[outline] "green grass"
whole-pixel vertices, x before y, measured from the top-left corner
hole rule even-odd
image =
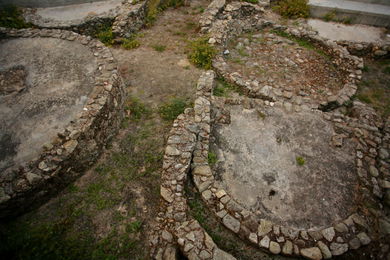
[[[231,97],[233,93],[238,93],[239,95],[243,95],[243,91],[238,86],[228,83],[225,79],[221,78],[218,78],[216,82],[217,82],[216,85],[213,90],[213,95],[223,97]]]
[[[273,5],[272,9],[277,12],[283,17],[286,18],[290,18],[294,19],[299,18],[307,18],[309,15],[309,8],[307,4],[308,0],[279,0],[281,1],[277,1],[275,5]]]
[[[242,1],[254,4],[257,4],[258,2],[258,0],[242,0]]]
[[[32,24],[28,23],[25,22],[22,16],[22,12],[17,7],[10,5],[11,6],[7,6],[0,8],[0,27],[14,28],[19,29],[25,28],[32,27]]]
[[[164,45],[158,44],[156,44],[152,46],[153,49],[158,52],[162,52],[166,50],[166,46]]]
[[[214,46],[210,45],[208,42],[208,38],[206,37],[201,37],[189,43],[189,51],[190,49],[188,56],[189,59],[196,67],[205,69],[207,70],[212,68],[212,60],[216,54],[217,52]]]
[[[213,152],[209,152],[208,155],[208,163],[211,167],[212,166],[216,164],[218,160],[217,155]]]
[[[107,46],[112,46],[114,42],[114,35],[112,31],[111,25],[107,24],[98,29],[96,33],[95,32],[95,37],[99,39],[101,42]]]
[[[184,99],[178,98],[174,98],[158,107],[158,111],[161,117],[162,118],[167,121],[172,121],[176,119],[178,115],[179,115],[184,112],[185,108],[189,107],[190,105],[188,101]]]
[[[299,156],[296,157],[296,162],[299,166],[303,166],[305,163],[305,159],[303,157]]]
[[[126,39],[122,40],[121,46],[125,49],[129,50],[137,48],[141,45],[139,41],[137,39],[133,38],[128,38],[130,39]]]

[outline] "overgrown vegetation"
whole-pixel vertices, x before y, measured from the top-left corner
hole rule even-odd
[[[216,154],[213,152],[209,152],[208,155],[208,164],[211,166],[215,165],[215,163],[216,163],[218,159]]]
[[[299,156],[297,156],[296,159],[296,161],[299,166],[303,166],[305,163],[305,159],[303,157]]]
[[[177,118],[177,116],[184,112],[185,108],[189,107],[191,104],[186,100],[179,98],[174,98],[169,101],[163,104],[159,107],[158,111],[161,117],[162,118],[167,121],[172,121]]]
[[[26,23],[23,18],[22,16],[22,12],[16,7],[12,5],[8,5],[10,6],[1,7],[0,10],[0,27],[14,28],[18,29],[27,28],[33,26],[29,23]]]
[[[96,33],[95,36],[97,38],[104,44],[107,46],[112,46],[114,43],[114,35],[112,31],[111,24],[106,24],[102,26],[101,26]]]
[[[211,69],[212,67],[212,61],[217,52],[214,46],[210,45],[208,42],[208,37],[202,37],[197,39],[189,42],[189,48],[190,50],[188,56],[189,59],[196,67],[206,69]]]
[[[219,77],[216,81],[216,85],[213,90],[213,95],[217,96],[226,97],[230,97],[234,94],[232,93],[238,93],[239,95],[243,95],[242,89],[239,87],[235,85],[229,83],[223,78]]]
[[[274,11],[278,12],[282,17],[287,18],[297,19],[298,18],[307,18],[309,15],[309,8],[307,2],[309,1],[305,0],[281,0],[276,2],[276,4],[272,7]]]
[[[121,45],[123,48],[129,50],[137,48],[140,46],[140,42],[134,37],[131,38],[123,39]]]
[[[351,24],[353,20],[353,18],[349,17],[337,18],[337,11],[335,10],[329,12],[324,15],[323,19],[328,22],[331,21],[338,22],[346,24]]]
[[[152,46],[153,49],[158,52],[161,52],[165,51],[166,47],[165,45],[157,44],[156,44]]]

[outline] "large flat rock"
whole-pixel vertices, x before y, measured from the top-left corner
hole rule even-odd
[[[17,39],[4,40],[0,42],[0,69],[2,81],[0,85],[0,174],[8,168],[32,160],[41,153],[43,145],[49,143],[81,112],[86,101],[94,86],[94,74],[97,68],[97,61],[89,48],[78,43],[52,38],[21,38]]]
[[[354,163],[355,157],[355,145],[350,139],[344,139],[342,147],[336,147],[330,144],[335,133],[332,123],[324,119],[319,114],[310,112],[286,113],[282,109],[269,107],[260,112],[256,109],[244,109],[240,106],[232,106],[230,110],[231,124],[218,124],[214,127],[213,134],[217,142],[212,147],[217,151],[218,161],[216,172],[221,184],[235,200],[249,210],[280,225],[294,227],[298,229],[320,228],[329,226],[336,221],[347,217],[353,212],[357,185],[357,180]],[[301,157],[305,160],[303,165],[298,165],[296,157]]]

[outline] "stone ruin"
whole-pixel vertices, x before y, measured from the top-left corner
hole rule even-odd
[[[215,0],[206,9],[200,22],[201,32],[209,35],[209,42],[222,50],[214,61],[212,70],[203,73],[198,82],[195,104],[176,119],[167,142],[164,159],[161,187],[162,204],[151,245],[154,259],[168,259],[176,254],[176,246],[189,259],[236,259],[232,255],[220,249],[199,223],[189,215],[185,189],[187,179],[193,181],[204,202],[219,221],[240,238],[262,250],[288,256],[302,256],[309,259],[327,259],[367,245],[374,239],[370,227],[376,223],[360,206],[362,201],[377,202],[390,187],[389,174],[390,121],[381,119],[371,107],[352,99],[357,89],[356,84],[361,79],[363,60],[349,52],[367,55],[388,55],[389,44],[360,46],[350,43],[334,43],[319,36],[303,24],[295,28],[274,23],[263,16],[264,9],[269,3],[262,1],[256,5],[250,3]],[[41,29],[0,30],[0,128],[1,132],[0,183],[0,206],[2,217],[19,213],[76,178],[95,161],[107,140],[115,134],[121,120],[124,93],[114,60],[109,50],[100,42],[74,32],[91,34],[95,27],[107,22],[112,24],[113,33],[123,37],[139,29],[145,17],[145,1],[134,5],[129,1],[113,1],[102,13],[56,20],[55,9],[49,10],[30,9],[25,11],[25,18]],[[327,95],[303,94],[278,82],[263,81],[260,76],[237,71],[226,52],[229,42],[248,32],[255,32],[273,48],[279,44],[294,49],[294,43],[276,35],[277,32],[309,41],[331,58],[330,62],[340,73],[335,76],[339,84],[331,88],[324,84],[316,87]],[[221,97],[213,95],[217,76],[239,87],[243,96]],[[209,164],[209,153],[216,153],[218,160],[215,164]],[[282,66],[300,67],[302,63],[291,60]]]
[[[164,259],[173,254],[176,243],[188,259],[235,259],[217,246],[197,221],[187,214],[187,204],[184,189],[186,179],[191,178],[206,205],[225,227],[254,246],[271,253],[289,256],[300,256],[310,259],[329,259],[368,244],[372,241],[371,227],[376,222],[362,207],[362,201],[376,203],[389,187],[389,130],[390,120],[382,120],[372,108],[360,102],[351,100],[357,89],[356,84],[361,79],[363,60],[350,54],[346,48],[323,38],[304,26],[298,29],[276,24],[263,18],[262,6],[239,2],[227,3],[222,0],[216,0],[210,4],[201,21],[202,31],[210,36],[209,43],[221,45],[222,53],[213,62],[213,71],[204,72],[198,82],[194,108],[186,110],[174,123],[167,145],[164,158],[161,192],[164,202],[158,218],[160,224],[151,243],[155,250],[155,259]],[[331,91],[326,84],[320,87],[327,93],[326,98],[315,95],[301,95],[296,89],[285,89],[283,85],[264,83],[256,77],[247,77],[233,70],[225,51],[229,40],[247,32],[266,33],[270,28],[298,38],[304,38],[331,57],[331,62],[341,73],[338,79],[339,86]],[[213,95],[217,75],[239,87],[244,96],[222,97]],[[215,164],[210,165],[208,157],[210,152],[215,154],[218,159]],[[384,45],[372,49],[381,48],[385,51],[389,48]]]
[[[1,146],[0,169],[0,201],[1,217],[19,214],[37,203],[79,176],[86,169],[92,165],[99,155],[103,146],[115,133],[121,122],[124,93],[120,77],[117,72],[115,62],[109,50],[102,43],[87,36],[83,36],[70,31],[29,29],[21,30],[11,30],[1,29],[0,52],[0,138]]]

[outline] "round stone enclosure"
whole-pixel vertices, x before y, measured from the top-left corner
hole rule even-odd
[[[308,111],[304,111],[297,113],[286,113],[283,108],[269,107],[250,109],[246,109],[237,105],[227,107],[230,114],[230,124],[213,123],[211,150],[217,155],[218,161],[213,167],[216,174],[216,179],[232,198],[245,208],[261,218],[269,219],[275,224],[298,229],[318,229],[330,226],[335,222],[345,218],[355,211],[358,182],[355,170],[355,144],[352,139],[340,138],[335,131],[331,122],[321,117],[321,112],[315,113]]]
[[[0,43],[0,172],[0,218],[15,215],[41,203],[43,197],[48,197],[82,174],[98,157],[104,145],[115,133],[119,126],[123,113],[122,109],[124,93],[121,80],[117,73],[115,61],[110,52],[103,44],[91,38],[67,31],[30,29],[24,30],[13,30],[1,29],[2,39]]]
[[[25,38],[23,39],[13,39],[2,41],[0,47],[0,66],[2,73],[5,77],[5,82],[13,80],[15,68],[24,68],[19,70],[24,72],[24,77],[15,83],[19,83],[13,92],[3,93],[0,97],[0,127],[2,154],[0,164],[0,173],[8,168],[33,159],[41,153],[43,145],[52,141],[57,135],[61,131],[82,111],[94,84],[94,74],[97,68],[97,61],[93,54],[86,46],[73,42],[50,38]]]

